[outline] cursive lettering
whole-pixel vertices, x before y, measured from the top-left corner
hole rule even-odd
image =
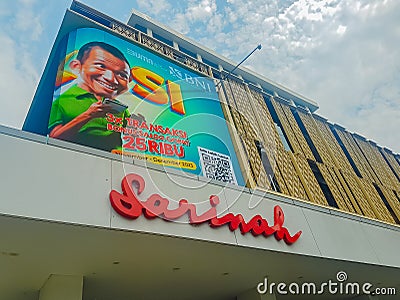
[[[277,204],[274,208],[274,226],[269,226],[268,221],[259,215],[254,216],[248,223],[240,213],[236,215],[229,213],[217,218],[216,206],[220,203],[219,197],[215,195],[209,196],[210,207],[207,211],[199,215],[196,210],[196,206],[190,203],[185,199],[181,199],[177,208],[173,209],[169,208],[169,200],[158,194],[153,194],[144,201],[139,200],[138,196],[144,191],[145,183],[144,178],[137,174],[132,173],[125,176],[121,183],[122,193],[115,190],[110,191],[110,202],[115,211],[122,216],[131,219],[135,219],[139,217],[143,214],[145,217],[150,219],[158,217],[169,221],[177,219],[186,214],[188,215],[190,224],[200,224],[208,221],[212,228],[228,225],[230,231],[236,231],[239,227],[242,234],[250,232],[255,236],[262,235],[266,237],[273,235],[278,241],[283,239],[289,245],[297,241],[302,233],[302,231],[298,231],[295,235],[291,236],[287,228],[283,226],[285,219],[282,208]],[[134,186],[137,191],[135,193]]]

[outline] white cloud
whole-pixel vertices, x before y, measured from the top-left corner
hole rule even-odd
[[[29,8],[31,7],[24,7],[17,12],[14,23],[16,29],[26,33],[29,34],[29,39],[32,40],[38,40],[43,31],[43,28],[40,21],[40,16],[34,15],[32,9]]]
[[[148,11],[155,15],[162,14],[166,13],[170,8],[171,10],[171,6],[169,2],[165,0],[136,0],[137,4],[140,10],[144,11]]]
[[[23,0],[13,4],[8,3],[7,10],[3,11],[2,17],[0,21],[0,25],[3,30],[0,34],[0,64],[2,68],[0,75],[0,89],[2,93],[1,99],[3,108],[0,113],[0,117],[1,123],[8,126],[20,128],[21,127],[27,111],[38,81],[39,75],[30,52],[35,41],[39,39],[43,28],[40,21],[40,13],[34,11],[34,0]]]
[[[318,113],[332,121],[343,125],[351,131],[356,131],[365,136],[400,153],[400,131],[395,129],[400,127],[400,121],[397,117],[400,86],[399,72],[400,72],[399,48],[397,44],[400,39],[400,2],[394,0],[380,1],[326,0],[322,1],[310,0],[286,1],[238,1],[230,0],[225,8],[217,7],[216,11],[204,21],[203,28],[208,28],[207,24],[221,19],[218,30],[211,37],[206,30],[199,36],[201,24],[186,21],[187,34],[228,57],[239,61],[260,41],[263,45],[263,49],[255,54],[246,62],[251,68],[273,80],[316,101],[320,106]],[[387,89],[391,91],[389,96]]]
[[[197,1],[190,1],[186,11],[185,15],[190,21],[194,21],[203,20],[209,18],[216,10],[216,4],[215,0],[203,0],[199,2]]]
[[[258,0],[247,1],[231,0],[226,1],[206,0],[179,2],[163,0],[136,0],[137,8],[152,17],[223,55],[238,62],[260,42],[264,48],[249,58],[246,64],[257,72],[319,103],[320,108],[317,112],[332,121],[340,124],[400,153],[400,122],[398,117],[400,96],[400,51],[398,44],[400,37],[400,2],[396,0]],[[37,38],[43,39],[43,29],[38,2],[34,0],[21,0],[13,6],[0,1],[0,19],[3,30],[1,56],[11,55],[10,60],[2,62],[6,68],[2,72],[3,85],[12,74],[14,92],[8,92],[7,98],[14,94],[29,102],[38,75],[33,65],[29,47]]]
[[[338,33],[336,34],[342,35],[346,32],[347,28],[347,26],[339,25],[336,31]]]
[[[18,49],[18,47],[12,39],[4,34],[0,34],[1,53],[0,54],[0,64],[2,67],[2,71],[0,74],[0,89],[2,92],[1,100],[3,109],[0,110],[0,119],[2,124],[7,124],[7,126],[20,128],[24,119],[32,97],[33,91],[35,90],[38,77],[37,73],[31,62],[30,57],[21,53]]]

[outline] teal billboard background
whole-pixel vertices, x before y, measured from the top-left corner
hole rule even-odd
[[[181,165],[177,167],[194,174],[216,179],[244,185],[244,182],[223,111],[212,79],[201,76],[162,57],[123,39],[101,30],[90,28],[81,28],[68,33],[65,49],[60,51],[60,64],[54,90],[54,101],[76,82],[74,74],[69,68],[69,63],[75,58],[78,51],[83,45],[94,41],[107,43],[117,48],[123,53],[127,60],[134,76],[130,82],[128,91],[118,96],[116,100],[125,104],[132,115],[140,115],[145,118],[140,121],[128,122],[125,133],[120,136],[123,140],[122,147],[118,153],[134,156],[138,155],[151,156],[147,161],[152,162],[153,157],[166,158],[170,161],[182,161],[194,163],[196,168],[186,168]],[[135,86],[140,88],[151,96],[157,93],[161,94],[169,102],[160,104],[155,103],[148,97],[144,97],[135,92]],[[165,143],[184,151],[184,157],[180,157],[163,153]],[[184,114],[171,108],[172,98],[180,100],[180,96],[183,100]],[[145,140],[146,150],[133,146],[137,141],[137,136]],[[228,173],[232,170],[234,181],[224,179],[224,173]],[[207,159],[212,161],[204,161],[200,156],[205,148],[208,152]],[[146,78],[144,83],[135,77],[135,73],[140,74]],[[219,159],[225,160],[229,158],[231,166],[227,166],[225,161],[220,164]],[[152,143],[153,151],[149,151],[149,143]],[[223,177],[212,177],[212,172]],[[208,167],[209,175],[203,174]],[[154,76],[158,78],[158,82],[154,81]],[[169,167],[174,164],[164,163]],[[155,132],[155,127],[161,130]],[[146,86],[146,82],[153,87]],[[156,146],[159,152],[154,151]],[[156,91],[154,86],[159,86]]]

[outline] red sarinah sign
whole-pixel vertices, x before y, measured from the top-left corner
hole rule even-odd
[[[232,232],[239,228],[242,234],[250,232],[255,236],[262,235],[267,237],[273,234],[278,241],[282,239],[288,244],[292,244],[297,241],[303,231],[298,231],[295,235],[291,236],[287,228],[283,226],[285,218],[282,208],[277,204],[274,208],[274,226],[269,226],[267,220],[259,215],[255,215],[249,222],[246,222],[241,214],[235,215],[231,213],[218,217],[216,207],[219,203],[219,197],[212,194],[209,198],[211,208],[198,216],[195,205],[190,203],[185,199],[181,199],[177,208],[173,209],[169,209],[169,200],[158,194],[153,194],[144,201],[139,200],[138,196],[142,193],[145,187],[145,181],[140,175],[132,173],[125,176],[122,180],[121,185],[123,193],[113,190],[110,193],[110,202],[115,211],[122,216],[131,219],[135,219],[143,214],[146,218],[150,219],[158,217],[170,221],[177,219],[186,214],[188,215],[190,224],[198,224],[208,222],[211,227],[218,227],[227,224]],[[137,188],[137,193],[134,191],[133,186]]]

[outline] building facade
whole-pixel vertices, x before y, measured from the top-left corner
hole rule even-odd
[[[1,139],[7,154],[2,157],[7,175],[2,182],[1,220],[2,236],[0,298],[17,300],[84,299],[396,299],[395,291],[400,292],[400,226],[400,155],[323,118],[316,113],[318,104],[244,68],[236,68],[234,63],[134,10],[126,25],[75,0],[65,16],[31,106],[22,131],[1,127]],[[118,135],[119,145],[105,148],[110,142],[92,143],[55,134],[55,130],[72,121],[63,116],[76,101],[86,99],[89,89],[72,98],[67,93],[81,86],[83,65],[89,61],[94,48],[118,63],[107,69],[105,65],[110,59],[94,63],[103,75],[110,72],[115,84],[95,76],[91,94],[100,80],[101,95],[115,105],[112,112],[105,115],[104,125],[109,135]],[[113,96],[119,83],[123,87],[115,100]],[[127,65],[130,69],[127,77],[122,72]]]

